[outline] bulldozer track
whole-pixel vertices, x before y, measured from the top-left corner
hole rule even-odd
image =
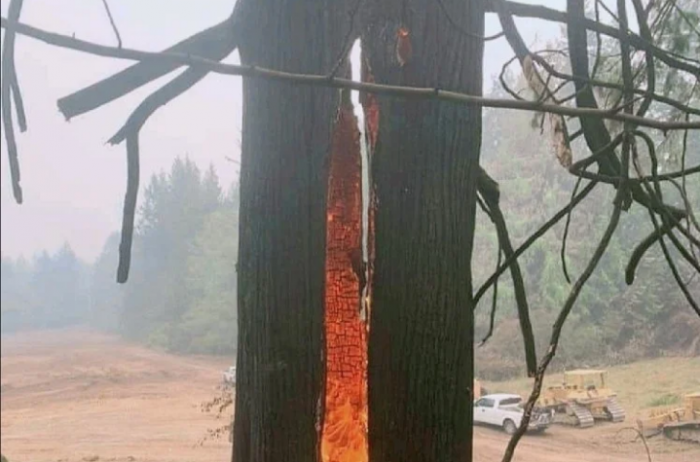
[[[672,440],[695,443],[696,444],[700,444],[700,420],[695,420],[695,421],[675,423],[666,424],[663,428],[664,436]]]
[[[586,407],[575,403],[570,403],[566,405],[566,410],[564,411],[560,408],[554,413],[553,422],[559,424],[581,428],[588,428],[593,426],[595,422],[593,415]]]
[[[611,422],[622,422],[625,420],[626,416],[625,410],[622,408],[616,398],[610,398],[607,403],[606,408],[608,414],[609,414]]]
[[[583,406],[573,403],[570,406],[576,418],[577,422],[577,426],[581,428],[586,428],[594,426],[594,418],[590,410]]]

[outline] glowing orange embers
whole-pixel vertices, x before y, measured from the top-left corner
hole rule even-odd
[[[397,31],[397,36],[396,53],[398,62],[401,67],[405,66],[411,60],[412,56],[412,47],[409,30],[404,27],[400,27]]]
[[[329,171],[327,218],[325,325],[326,347],[326,380],[325,411],[323,424],[321,449],[323,462],[364,462],[368,461],[367,438],[367,360],[366,325],[360,316],[361,281],[363,277],[362,258],[362,203],[360,145],[360,134],[352,106],[347,95],[340,108],[335,126]]]

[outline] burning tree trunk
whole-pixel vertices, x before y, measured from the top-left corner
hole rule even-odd
[[[323,386],[323,350],[327,169],[333,124],[339,101],[337,90],[303,87],[288,83],[245,79],[243,90],[244,106],[240,195],[240,225],[238,275],[239,345],[237,363],[233,461],[238,462],[316,462],[320,459],[319,416]],[[239,47],[242,62],[292,72],[323,74],[332,69],[340,52],[347,29],[346,12],[337,3],[314,0],[248,1],[240,6],[246,27]]]
[[[471,460],[471,445],[473,358],[473,325],[471,295],[471,259],[475,221],[476,187],[481,131],[481,109],[431,101],[402,100],[379,97],[378,139],[371,166],[376,195],[376,246],[372,282],[372,304],[369,340],[369,441],[370,461],[403,461],[422,462]],[[374,79],[379,83],[433,87],[478,95],[482,94],[483,2],[455,0],[432,1],[418,0],[403,2],[375,2],[363,39]],[[447,11],[463,29],[454,28],[445,15]]]
[[[357,119],[354,114],[348,91],[346,91],[336,121],[329,172],[327,214],[326,261],[326,310],[325,314],[326,356],[326,388],[322,446],[323,462],[367,462],[367,440],[366,365],[367,361],[366,324],[361,315],[361,299],[366,279],[362,248],[362,183],[360,151],[360,136]]]

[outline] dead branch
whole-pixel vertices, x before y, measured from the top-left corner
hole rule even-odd
[[[530,317],[529,306],[524,281],[518,260],[513,257],[515,253],[508,231],[505,218],[500,207],[498,187],[498,183],[490,177],[485,170],[480,169],[477,186],[479,193],[484,200],[487,213],[491,219],[496,229],[499,243],[499,250],[497,270],[500,266],[502,253],[510,262],[509,266],[513,283],[520,326],[523,338],[527,373],[530,378],[536,373],[537,365],[536,345]],[[482,341],[483,345],[493,332],[497,293],[497,286],[494,281],[494,300],[491,313],[489,331]]]
[[[84,41],[63,35],[49,32],[20,23],[12,27],[6,18],[0,18],[0,27],[6,28],[11,27],[18,33],[40,40],[52,45],[105,57],[158,63],[158,77],[180,66],[200,67],[214,73],[251,77],[315,86],[342,88],[395,97],[441,100],[460,104],[486,107],[545,112],[577,117],[583,117],[632,122],[638,126],[666,131],[692,129],[700,129],[700,122],[662,121],[620,113],[620,108],[605,110],[589,107],[575,108],[546,103],[525,101],[515,101],[497,98],[486,98],[435,88],[399,86],[360,82],[323,75],[290,73],[253,66],[226,64],[197,56],[168,52],[148,52],[124,48],[120,49]],[[87,101],[91,98],[81,97],[79,101],[82,107],[77,113],[89,112]],[[110,88],[109,102],[125,92],[118,94],[107,85],[103,87],[104,91]],[[64,97],[62,112],[71,113],[67,108]],[[100,102],[96,107],[107,102],[107,98],[100,98]],[[144,84],[151,80],[150,76],[141,80]],[[127,92],[136,87],[129,84]],[[78,107],[73,96],[72,103]],[[153,70],[150,75],[157,74]]]
[[[17,145],[15,135],[12,110],[12,104],[14,100],[21,132],[26,130],[26,118],[14,62],[14,52],[16,33],[12,30],[6,30],[5,41],[2,52],[2,70],[4,77],[0,83],[0,97],[2,104],[3,131],[6,139],[14,198],[17,203],[21,204],[23,200]],[[8,24],[14,24],[18,23],[24,0],[11,0],[8,9]]]
[[[127,186],[124,203],[121,236],[121,240],[119,248],[119,260],[117,274],[117,282],[122,283],[126,282],[128,278],[130,268],[132,243],[138,193],[140,171],[139,158],[139,145],[138,132],[131,131],[127,138]]]
[[[682,279],[666,245],[664,238],[664,234],[660,232],[660,226],[655,215],[649,210],[651,220],[658,235],[658,241],[661,247],[662,252],[674,279],[689,303],[696,313],[700,316],[700,307],[688,289],[686,284]],[[695,268],[697,272],[700,272],[700,264],[685,249],[673,234],[670,228],[668,232],[668,237],[680,252],[691,264]],[[658,170],[658,162],[654,151],[653,142],[641,132],[636,132],[635,135],[641,137],[647,144],[652,164],[652,178]],[[661,197],[661,192],[660,183],[656,180],[653,182],[655,191],[658,197]],[[633,163],[638,175],[642,176],[640,167],[637,161],[636,151],[635,153],[635,161]],[[652,188],[647,180],[641,184],[648,190],[648,193],[652,194]],[[669,223],[662,215],[662,221],[665,226]]]
[[[562,238],[562,243],[560,253],[560,257],[562,265],[562,270],[566,281],[570,284],[572,283],[568,270],[566,259],[566,245],[572,217],[573,208],[570,208],[567,214],[567,217]],[[576,195],[580,186],[583,176],[579,176],[576,183],[571,195],[571,202],[573,199]]]
[[[73,117],[89,112],[129,93],[171,72],[182,65],[175,60],[162,60],[158,61],[145,59],[141,58],[126,58],[141,61],[110,77],[100,81],[63,98],[59,99],[58,108],[68,121]],[[235,48],[234,43],[237,29],[233,23],[236,16],[235,13],[225,21],[198,33],[182,41],[167,49],[162,53],[172,53],[186,55],[200,56],[214,59],[222,54],[229,55]],[[44,40],[38,37],[33,37],[51,44],[106,57],[118,57],[113,54],[98,52],[100,46],[79,41],[83,44],[76,47],[65,46],[65,41],[59,39],[58,43],[53,43],[49,40]],[[55,39],[58,34],[45,33],[44,38],[51,37]],[[113,50],[128,50],[120,47]],[[3,19],[2,27],[6,27]],[[17,32],[22,33],[18,28]]]

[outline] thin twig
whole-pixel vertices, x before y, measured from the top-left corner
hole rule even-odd
[[[102,0],[105,10],[118,43],[118,48],[122,48],[122,41],[120,33],[116,25],[114,18],[113,18],[109,4],[107,0]]]
[[[626,427],[619,429],[615,434],[619,434],[623,431],[630,430],[635,432],[641,440],[643,443],[647,456],[647,458],[648,462],[652,462],[652,458],[651,454],[650,449],[647,443],[646,438],[642,432],[638,429],[634,427]]]
[[[344,39],[341,43],[341,49],[333,67],[329,73],[327,78],[334,78],[340,68],[346,60],[347,55],[351,49],[352,46],[357,35],[355,25],[355,20],[358,12],[365,0],[357,0],[353,8],[350,12],[350,21],[349,28]]]
[[[457,21],[453,19],[442,0],[436,0],[440,9],[447,19],[450,25],[457,30],[460,34],[486,42],[489,41],[495,40],[506,35],[503,31],[490,36],[481,36],[477,34],[472,33],[468,31],[461,25]]]
[[[593,31],[620,40],[620,29],[599,23],[590,19],[572,14],[573,10],[559,11],[539,5],[533,5],[510,1],[505,1],[507,11],[514,16],[547,20],[570,25],[574,24],[587,30]],[[662,61],[670,67],[687,72],[694,76],[700,75],[700,66],[695,65],[690,62],[679,60],[661,48],[645,40],[637,34],[628,31],[628,36],[631,44],[637,49],[652,52],[656,58]],[[487,11],[495,11],[492,1],[487,3]],[[684,57],[687,61],[691,58]]]
[[[301,74],[274,70],[253,66],[236,65],[220,63],[209,59],[177,53],[161,52],[148,52],[124,48],[120,49],[84,41],[63,35],[48,32],[19,23],[12,28],[17,32],[56,46],[76,50],[95,55],[130,60],[160,62],[171,70],[180,66],[200,67],[215,73],[290,82],[306,85],[349,89],[397,97],[448,101],[460,104],[530,111],[538,111],[578,117],[591,117],[632,122],[639,126],[653,128],[665,131],[691,129],[700,129],[700,122],[661,121],[618,113],[618,109],[604,110],[585,107],[577,108],[527,101],[514,101],[497,98],[485,98],[457,92],[425,87],[410,87],[360,82],[339,78],[329,79],[327,75]],[[0,18],[0,27],[7,28],[9,24],[6,18]]]

